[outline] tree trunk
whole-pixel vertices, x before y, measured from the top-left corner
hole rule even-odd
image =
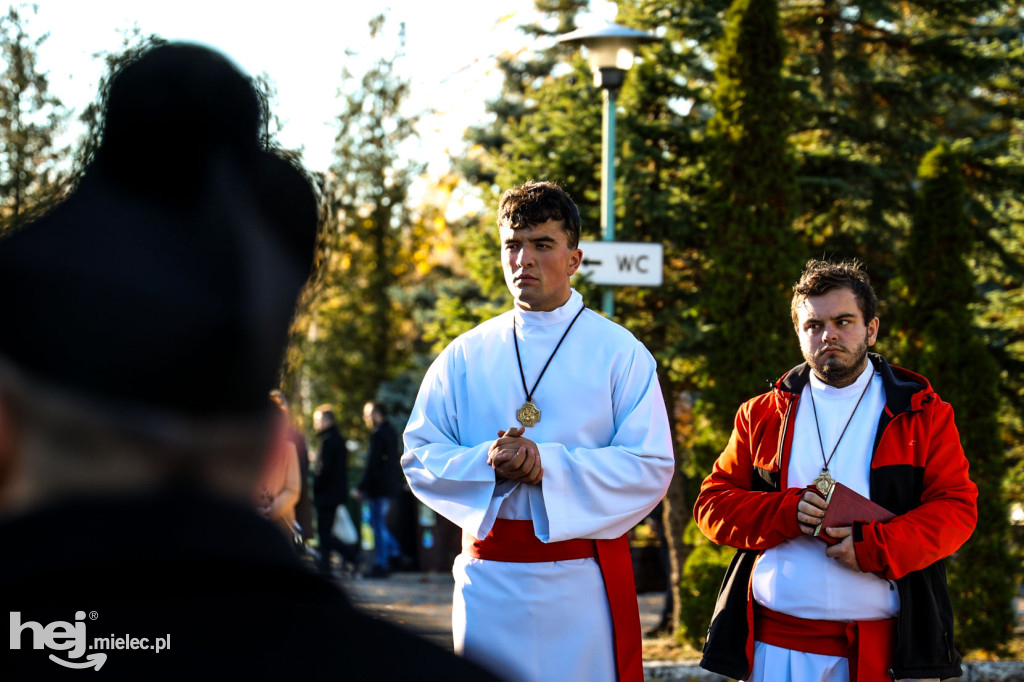
[[[677,474],[674,478],[666,495],[663,507],[663,520],[668,547],[670,564],[669,585],[673,592],[670,632],[674,634],[680,630],[682,606],[678,587],[682,578],[682,570],[691,548],[684,542],[684,531],[691,518],[690,507],[685,494],[685,478],[677,468]]]

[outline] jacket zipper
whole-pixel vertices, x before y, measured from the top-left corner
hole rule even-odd
[[[780,435],[780,439],[778,444],[776,456],[779,462],[779,472],[780,490],[783,477],[782,463],[783,465],[783,455],[785,448],[786,438],[790,422],[790,416],[793,406],[796,401],[793,397],[789,399],[783,421],[783,427]]]
[[[876,446],[871,455],[871,461],[873,462],[876,453],[881,445],[890,426],[899,418],[913,411],[909,408],[892,415],[885,425],[881,434],[876,440]],[[901,613],[897,615],[897,624],[895,630],[895,640],[893,652],[893,660],[896,660],[902,644],[901,639],[900,624],[902,620],[902,608]],[[903,597],[895,581],[886,579],[890,586],[890,590],[896,589],[902,605]],[[894,668],[889,668],[888,672],[893,680],[897,678]],[[948,641],[947,644],[947,657],[949,657],[948,650]],[[943,633],[945,637],[948,633]]]

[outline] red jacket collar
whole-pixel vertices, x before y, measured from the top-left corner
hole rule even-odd
[[[888,363],[881,354],[869,353],[868,357],[882,378],[886,397],[886,409],[892,414],[908,411],[917,411],[934,398],[935,394],[928,380],[921,375]],[[796,401],[809,380],[811,370],[809,364],[804,362],[785,373],[773,386],[773,392],[779,414],[785,414],[790,405]]]

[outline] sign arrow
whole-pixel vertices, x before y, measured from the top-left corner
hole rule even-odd
[[[585,253],[578,272],[589,278],[590,282],[600,285],[644,286],[661,286],[663,279],[663,247],[661,243],[601,241],[581,241],[578,247]]]

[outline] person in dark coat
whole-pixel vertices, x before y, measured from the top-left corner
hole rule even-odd
[[[387,528],[387,519],[392,501],[400,491],[403,478],[400,462],[401,454],[397,432],[388,420],[385,406],[380,401],[370,401],[364,407],[363,420],[371,431],[366,462],[362,478],[353,493],[355,497],[365,500],[369,508],[370,523],[374,538],[374,563],[368,575],[372,577],[388,577],[390,570],[390,563],[393,558],[397,560],[401,554],[399,545]]]
[[[338,588],[305,567],[282,534],[254,509],[251,498],[274,424],[267,396],[276,383],[298,297],[312,266],[319,221],[317,194],[303,171],[264,143],[267,112],[253,82],[220,53],[194,44],[167,43],[130,53],[113,75],[102,102],[103,134],[73,191],[41,219],[0,236],[0,548],[0,608],[8,625],[0,660],[3,680],[41,680],[78,674],[60,668],[94,668],[103,680],[261,679],[352,680],[495,680],[486,671],[396,627],[358,612]]]
[[[339,505],[347,505],[349,492],[348,471],[348,452],[343,438],[337,428],[333,408],[328,405],[321,405],[314,411],[313,422],[320,441],[314,468],[314,504],[317,516],[317,529],[319,541],[319,554],[318,565],[322,575],[331,576],[331,556],[334,551],[341,555],[343,572],[350,572],[358,570],[359,549],[357,544],[347,544],[333,534],[333,528]]]

